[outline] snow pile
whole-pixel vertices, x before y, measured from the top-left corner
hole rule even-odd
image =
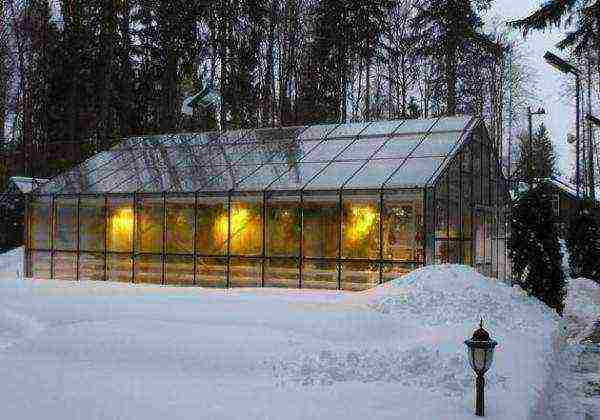
[[[268,289],[241,289],[225,290],[93,282],[73,282],[41,280],[18,280],[16,254],[0,257],[0,357],[0,405],[6,418],[112,419],[116,418],[177,419],[322,419],[473,419],[474,396],[473,377],[467,361],[464,340],[472,334],[482,316],[493,338],[499,342],[494,364],[486,376],[486,418],[493,419],[528,420],[545,406],[538,403],[544,394],[558,321],[555,313],[521,291],[477,274],[472,268],[454,265],[426,267],[392,282],[361,293],[308,290]]]

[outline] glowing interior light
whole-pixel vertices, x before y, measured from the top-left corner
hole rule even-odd
[[[117,213],[113,215],[111,221],[112,229],[115,234],[128,234],[132,232],[133,228],[133,210],[130,208],[121,208]]]
[[[231,231],[232,235],[244,229],[249,219],[249,213],[247,209],[243,208],[235,208],[231,210]],[[217,226],[216,226],[219,237],[219,239],[226,239],[228,235],[228,214],[223,214],[217,221]]]
[[[352,218],[349,233],[350,239],[356,240],[364,238],[370,231],[373,225],[378,220],[378,215],[371,206],[362,206],[360,207],[356,206],[351,209]]]

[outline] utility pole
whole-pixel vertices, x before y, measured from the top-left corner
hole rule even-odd
[[[595,201],[594,169],[594,161],[592,133],[592,122],[588,120],[588,162],[589,194],[591,199]],[[588,115],[592,115],[591,94],[591,70],[589,53],[588,52],[587,67],[587,77],[588,111]]]

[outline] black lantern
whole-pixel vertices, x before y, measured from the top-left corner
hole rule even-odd
[[[469,362],[476,375],[476,407],[475,414],[478,416],[484,416],[484,391],[485,381],[484,376],[492,364],[495,346],[499,343],[490,339],[490,335],[483,327],[483,319],[481,319],[479,328],[473,334],[472,339],[465,340],[469,353]]]

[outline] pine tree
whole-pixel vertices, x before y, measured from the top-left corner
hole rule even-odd
[[[511,236],[508,243],[509,252],[516,281],[528,294],[536,297],[562,315],[563,302],[566,291],[565,277],[562,268],[562,256],[558,239],[558,231],[553,219],[552,203],[551,199],[553,191],[550,185],[546,183],[542,183],[520,195],[513,207],[511,219]]]
[[[532,150],[530,156],[528,132],[524,131],[517,136],[519,143],[519,148],[516,173],[520,180],[525,181],[529,179],[542,180],[558,175],[558,171],[556,162],[557,160],[552,141],[545,125],[541,123],[533,134],[531,145]]]
[[[592,279],[600,284],[600,215],[599,210],[592,200],[588,199],[582,201],[578,210],[570,222],[569,228],[566,240],[567,247],[569,251],[569,260],[570,276],[574,278],[581,277]]]

